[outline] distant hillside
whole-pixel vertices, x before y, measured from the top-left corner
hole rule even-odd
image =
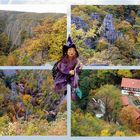
[[[54,20],[54,21],[59,18],[65,15],[61,14],[49,13],[37,14],[39,13],[32,13],[16,12],[4,11],[0,11],[0,23],[3,24],[3,28],[1,29],[9,38],[12,42],[12,46],[14,45],[19,47],[24,40],[26,34],[26,37],[32,37],[33,35],[33,33],[32,28],[40,24],[42,20],[46,19],[50,20]]]
[[[42,27],[46,29],[44,29],[44,32],[46,35],[45,30],[48,29],[49,31],[49,28],[53,27],[53,23],[54,24],[60,20],[62,17],[65,21],[67,19],[63,18],[64,16],[64,14],[50,13],[42,13],[44,14],[34,13],[17,12],[5,11],[0,11],[0,38],[1,36],[0,42],[3,41],[3,43],[0,43],[1,48],[0,50],[0,54],[5,55],[2,57],[1,58],[5,60],[6,57],[14,53],[12,52],[17,50],[16,49],[20,48],[26,45],[22,45],[29,39],[35,39],[36,34],[34,31],[34,29],[40,27],[38,26],[42,26],[42,23],[45,21],[51,23],[51,24],[48,28],[47,24],[46,27]],[[13,64],[13,63],[3,61],[5,62],[0,65],[19,65],[17,61]],[[20,62],[20,65],[38,65],[37,63],[32,64],[32,62],[27,62],[27,64]],[[62,27],[65,31],[66,33],[66,27]],[[47,62],[38,62],[40,63],[39,66],[41,63],[43,64]],[[66,34],[65,32],[64,37],[65,35],[64,39],[65,41]],[[58,32],[56,36],[60,34]],[[26,54],[22,54],[23,57]],[[36,39],[38,38],[37,36]],[[21,51],[20,53],[22,53]],[[53,30],[52,31],[53,33]],[[61,35],[61,32],[60,33]]]

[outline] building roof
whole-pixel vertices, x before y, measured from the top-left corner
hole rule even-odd
[[[121,87],[133,88],[137,88],[140,89],[140,80],[138,79],[122,78]]]
[[[128,106],[129,105],[129,101],[128,96],[122,96],[121,99],[122,99],[122,103],[124,106]]]

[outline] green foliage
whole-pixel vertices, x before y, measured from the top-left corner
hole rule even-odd
[[[72,136],[115,136],[113,135],[121,136],[125,135],[126,136],[132,136],[138,134],[125,127],[119,126],[115,124],[111,123],[108,123],[102,120],[98,119],[94,117],[89,113],[85,113],[85,114],[81,112],[79,112],[75,111],[77,112],[72,112]]]
[[[66,113],[67,103],[66,101],[60,104],[61,100],[60,100],[63,95],[63,92],[57,95],[54,91],[54,82],[50,71],[36,70],[17,70],[16,75],[9,77],[3,75],[2,71],[0,71],[0,78],[1,76],[0,83],[0,135],[8,135],[12,136],[19,135],[28,135],[26,136],[35,135],[66,135]],[[57,113],[55,117],[51,119],[53,120],[53,122],[49,122],[47,121],[48,119],[49,111],[53,111]],[[15,91],[12,92],[10,88],[11,82],[17,83],[16,89],[17,95],[16,95],[11,94]],[[24,85],[24,90],[21,90],[19,87],[20,83]],[[27,113],[27,118],[24,116],[26,111]],[[18,113],[18,117],[17,119],[17,115]]]
[[[97,51],[101,51],[108,48],[109,46],[109,45],[105,39],[100,39],[97,45]]]
[[[121,21],[118,25],[117,23],[117,28],[116,26],[117,30],[119,30],[125,34],[129,32],[128,31],[132,29],[132,27],[130,23],[126,21]]]
[[[79,8],[78,6],[79,10],[83,10],[85,13],[89,14],[93,12],[95,12],[99,13],[103,15],[107,14],[107,12],[103,11],[104,10],[100,9],[100,6],[79,6]]]
[[[129,135],[134,136],[139,135],[138,128],[135,121],[134,117],[131,112],[125,111],[122,110],[121,93],[121,86],[120,88],[122,77],[138,79],[140,78],[139,74],[140,72],[139,70],[91,70],[83,70],[80,75],[79,86],[83,93],[84,93],[84,97],[80,100],[75,101],[77,102],[72,101],[72,135],[75,136],[131,136]],[[101,107],[93,101],[93,98],[97,100],[100,99],[103,103],[105,107],[105,112],[104,116],[99,119],[96,117],[96,113],[101,113]],[[127,125],[130,120],[128,116],[132,116],[133,120],[133,124],[135,124],[135,126],[131,127]],[[125,121],[121,123],[120,120],[125,120]],[[122,114],[120,119],[120,112]],[[127,120],[125,119],[128,118]]]
[[[0,54],[3,55],[7,55],[9,53],[10,49],[10,44],[11,46],[10,41],[8,37],[5,33],[1,33],[0,36]]]
[[[72,37],[74,41],[74,42],[77,46],[80,53],[82,63],[88,65],[98,64],[119,65],[139,65],[139,52],[140,48],[139,41],[140,21],[139,16],[140,10],[140,6],[134,5],[133,7],[132,5],[128,6],[121,5],[115,6],[115,7],[111,5],[99,6],[100,5],[94,6],[88,6],[90,5],[83,6],[79,5],[81,6],[73,6],[72,9],[72,16],[76,17],[80,17],[83,20],[88,24],[88,28],[87,31],[82,30],[81,28],[77,30],[77,29],[73,23],[72,26]],[[108,13],[113,15],[113,22],[116,33],[118,31],[122,33],[123,33],[115,42],[111,44],[106,40],[102,38],[103,21],[105,17]],[[99,15],[99,19],[95,20],[92,20],[91,14],[95,13]],[[91,38],[91,42],[85,43],[86,38]]]
[[[21,29],[16,37],[17,40],[18,38],[21,45],[15,44],[13,44],[13,39],[12,41],[10,40],[11,36],[9,38],[2,30],[2,34],[0,31],[0,51],[1,57],[0,59],[1,65],[8,65],[12,66],[21,65],[27,66],[34,65],[43,65],[49,62],[57,61],[61,57],[62,53],[61,51],[62,47],[66,42],[66,17],[62,14],[46,14],[20,13],[16,12],[14,13],[10,13],[9,11],[8,16],[9,18],[10,14],[13,15],[11,20],[14,20],[15,25],[17,21]]]
[[[83,64],[85,64],[89,63],[91,57],[93,57],[95,53],[95,51],[90,49],[90,48],[86,46],[83,40],[85,40],[86,37],[91,37],[91,33],[96,31],[95,30],[94,28],[92,31],[92,29],[89,31],[87,33],[82,30],[83,29],[76,30],[76,27],[72,25],[71,29],[72,31],[72,37],[73,41],[76,45],[79,53],[80,55],[80,59],[81,59]],[[79,38],[81,39],[78,39]]]
[[[117,72],[119,76],[129,78],[133,77],[132,76],[132,72],[129,70],[118,70],[118,72]]]
[[[56,135],[59,136],[66,135],[66,112],[62,113],[64,114],[60,113],[59,113],[57,118],[56,121],[49,123],[45,120],[35,119],[30,120],[29,122],[25,121],[23,122],[21,121],[10,123],[7,117],[5,116],[0,118],[0,135],[3,136],[7,135],[8,136],[13,136],[17,135],[22,136],[31,136],[35,135],[42,136],[48,136],[52,135],[52,136]]]
[[[29,36],[27,32],[28,31],[23,30],[21,33],[21,42],[24,42],[26,38],[27,39]]]
[[[116,87],[112,85],[105,85],[103,86],[97,90],[97,93],[95,94],[95,98],[102,100],[105,105],[105,113],[104,118],[106,121],[110,121],[109,119],[109,115],[111,115],[115,122],[117,117],[118,117],[118,113],[120,110],[122,105],[121,102],[121,90]]]
[[[80,108],[86,109],[87,105],[87,103],[91,98],[90,93],[91,95],[91,90],[95,90],[103,85],[108,84],[118,84],[120,81],[121,80],[119,76],[117,76],[117,71],[113,70],[115,71],[109,70],[100,70],[96,71],[84,70],[80,75],[79,85],[81,90],[82,90],[83,96],[84,97],[80,100],[79,100],[78,104]]]

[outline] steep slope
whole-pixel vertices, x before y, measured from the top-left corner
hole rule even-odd
[[[32,13],[14,12],[4,11],[0,11],[0,24],[2,25],[0,29],[0,47],[1,47],[0,51],[1,57],[0,56],[1,64],[2,65],[42,65],[48,62],[56,60],[61,57],[60,56],[60,51],[62,47],[63,44],[65,44],[66,38],[66,17],[62,14],[52,13],[48,14],[46,13],[42,14]],[[56,55],[57,53],[58,51],[58,55]]]
[[[0,135],[66,135],[66,102],[61,102],[62,100],[63,93],[57,94],[54,91],[54,82],[50,71],[42,70],[2,70],[4,71],[0,71]]]
[[[139,65],[139,56],[140,44],[139,40],[140,34],[140,7],[135,5],[127,5],[123,6],[123,5],[114,6],[108,5],[110,6],[86,6],[82,5],[84,6],[73,6],[72,9],[72,34],[74,41],[77,45],[79,48],[80,53],[81,51],[81,58],[83,59],[83,63],[93,65]]]
[[[40,24],[43,19],[54,20],[58,19],[60,17],[64,15],[62,14],[54,14],[49,13],[51,14],[43,13],[44,14],[32,13],[16,12],[4,11],[0,11],[0,21],[4,23],[4,28],[2,29],[5,34],[8,35],[8,36],[12,43],[12,47],[14,45],[19,47],[24,40],[24,39],[28,37],[32,37],[33,35],[33,33],[32,28]]]

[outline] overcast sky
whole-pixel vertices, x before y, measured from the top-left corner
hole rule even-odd
[[[140,0],[0,0],[0,4],[39,4],[52,3],[63,4],[69,2],[74,3],[72,4],[76,3],[79,4],[77,3],[81,4],[79,3],[84,4],[97,3],[104,4],[113,3],[111,4],[115,3],[117,4],[121,3],[130,4],[128,3],[140,4]]]
[[[0,3],[3,4],[39,4],[52,3],[60,3],[58,4],[62,3],[60,4],[65,3],[66,3],[67,0],[0,0]]]
[[[16,11],[29,12],[44,13],[67,13],[67,6],[64,4],[54,4],[40,5],[42,4],[36,5],[29,5],[29,4],[25,6],[26,5],[14,5],[16,4],[8,5],[2,5],[1,3],[0,8],[0,10]]]
[[[126,4],[139,4],[140,6],[140,0],[0,0],[0,10],[6,10],[19,11],[32,12],[36,12],[41,13],[48,12],[63,13],[67,13],[67,4],[68,2],[72,4],[93,4],[91,5],[98,4],[104,5],[111,4],[119,4],[117,5]],[[30,4],[34,4],[35,5],[30,5]],[[26,6],[24,5],[25,3],[26,5]],[[19,5],[14,5],[17,4]],[[38,5],[39,4],[41,5]]]

